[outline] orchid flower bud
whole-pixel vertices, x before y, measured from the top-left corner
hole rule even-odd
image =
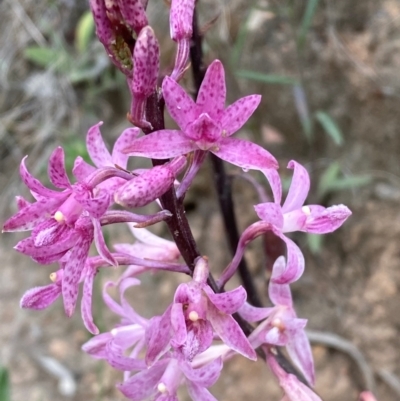
[[[178,47],[176,56],[174,69],[171,77],[175,80],[179,80],[184,70],[188,60],[190,45],[190,40],[192,36],[192,32],[193,16],[195,4],[195,0],[171,0],[170,21],[170,33],[173,40],[178,43]]]
[[[143,1],[141,0],[90,0],[90,5],[94,18],[97,35],[107,51],[109,56],[115,65],[127,76],[131,76],[132,66],[132,53],[135,42],[134,36],[139,34],[142,29],[148,24]]]
[[[130,208],[141,207],[146,205],[163,195],[173,184],[175,179],[175,176],[182,170],[186,163],[186,157],[179,157],[169,163],[161,166],[157,166],[132,179],[118,189],[117,190],[114,195],[114,201],[122,206]]]
[[[267,362],[272,371],[273,374],[278,378],[279,384],[285,392],[287,401],[322,401],[320,397],[310,388],[304,384],[294,375],[286,372],[282,368],[277,361],[274,355],[269,351],[267,351]]]
[[[118,0],[118,3],[120,11],[124,20],[124,23],[138,35],[143,28],[148,25],[147,17],[145,11],[145,2],[142,0]]]
[[[145,120],[145,107],[146,99],[155,91],[159,72],[160,54],[159,43],[151,26],[147,26],[141,30],[134,49],[133,58],[134,70],[132,80],[128,80],[133,97],[131,108],[130,117],[131,121],[140,127],[146,127],[150,125]]]

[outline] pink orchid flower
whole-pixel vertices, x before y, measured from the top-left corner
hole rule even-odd
[[[274,307],[264,308],[259,308],[246,304],[239,310],[239,314],[245,319],[250,322],[254,322],[264,320],[249,337],[252,346],[256,348],[264,344],[279,346],[285,346],[290,357],[303,374],[307,381],[314,386],[315,378],[314,365],[311,347],[304,329],[308,320],[298,318],[294,309],[292,297],[290,288],[288,284],[277,284],[273,279],[280,276],[285,268],[285,261],[283,255],[277,259],[274,265],[268,292]]]
[[[151,364],[167,351],[170,346],[180,351],[186,360],[191,361],[197,355],[205,351],[210,347],[215,336],[221,340],[233,350],[252,360],[256,360],[256,354],[240,327],[232,316],[244,303],[247,295],[244,289],[240,286],[234,290],[216,295],[206,283],[208,276],[208,262],[203,258],[199,258],[196,264],[192,282],[181,284],[176,291],[174,301],[162,316],[154,320],[149,335],[149,343],[146,358],[147,363]]]
[[[234,274],[240,261],[243,256],[246,245],[257,237],[267,232],[271,231],[285,242],[287,247],[287,265],[280,276],[275,276],[273,280],[280,284],[290,283],[299,279],[304,271],[305,264],[303,254],[294,241],[287,237],[285,233],[296,231],[302,231],[317,234],[324,234],[332,232],[339,228],[352,213],[345,205],[337,205],[326,208],[319,205],[303,205],[310,188],[310,182],[307,170],[297,162],[289,161],[288,168],[295,169],[292,182],[284,204],[280,207],[281,197],[281,181],[271,181],[275,202],[268,202],[256,205],[255,210],[261,221],[251,224],[242,234],[234,258],[224,271],[217,283],[222,287]]]
[[[281,276],[277,276],[273,279],[279,283],[287,283],[295,281],[301,276],[304,270],[304,259],[299,248],[289,239],[283,234],[288,232],[301,231],[316,234],[323,234],[330,233],[338,229],[346,220],[351,215],[351,211],[344,205],[337,205],[326,208],[319,205],[303,205],[310,189],[310,181],[308,172],[303,166],[293,160],[288,163],[288,168],[294,169],[294,172],[290,188],[284,204],[280,206],[280,198],[276,199],[274,203],[270,202],[260,204],[255,206],[256,213],[262,221],[271,224],[271,230],[287,244],[288,248],[288,264]]]
[[[132,156],[141,156],[156,159],[166,159],[182,155],[194,151],[202,152],[210,151],[220,158],[244,169],[253,169],[262,171],[270,181],[276,182],[278,164],[275,158],[267,151],[254,143],[244,140],[230,137],[240,129],[253,113],[261,101],[261,95],[251,95],[240,99],[225,109],[226,90],[224,69],[222,63],[216,59],[208,68],[195,103],[184,89],[171,78],[165,77],[162,87],[167,108],[171,116],[177,123],[181,130],[160,130],[135,140],[131,145],[126,147],[125,152]],[[278,188],[274,184],[272,188]]]

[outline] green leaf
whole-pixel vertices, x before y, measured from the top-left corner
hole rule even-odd
[[[28,60],[40,67],[48,68],[54,64],[59,63],[60,59],[64,56],[64,52],[56,49],[47,48],[43,47],[35,46],[25,48],[24,53],[24,57]]]
[[[318,189],[317,193],[319,198],[321,198],[330,192],[359,188],[359,187],[367,185],[372,182],[372,176],[367,174],[363,175],[357,175],[339,176],[341,172],[341,168],[339,162],[334,162],[326,169],[319,180]]]
[[[342,133],[335,121],[334,121],[330,115],[322,111],[319,111],[315,113],[315,117],[316,119],[321,125],[327,134],[332,138],[336,145],[340,146],[344,142]]]
[[[86,161],[90,163],[90,157],[87,150],[85,142],[83,139],[76,136],[71,136],[64,142],[65,158],[65,164],[67,172],[72,171],[76,157],[80,156]]]
[[[299,84],[297,80],[291,77],[275,74],[266,74],[258,72],[247,70],[240,70],[235,73],[239,77],[257,81],[268,84],[289,85],[294,85]]]
[[[8,370],[5,368],[0,366],[0,401],[10,401],[10,384]]]
[[[249,17],[249,15],[246,20],[246,23],[240,25],[239,31],[232,49],[230,59],[232,67],[233,66],[237,66],[239,62],[246,40],[248,32],[247,24]],[[250,16],[251,12],[249,12]]]
[[[334,162],[326,169],[319,180],[317,193],[319,198],[322,198],[325,194],[331,190],[332,184],[336,181],[337,181],[341,168],[339,163],[338,162]]]
[[[304,89],[303,85],[299,84],[294,86],[293,87],[293,95],[297,112],[302,126],[303,132],[308,140],[311,141],[313,134],[313,121],[310,117],[308,103],[306,93]]]
[[[329,190],[332,191],[336,191],[348,189],[353,189],[370,184],[372,181],[372,176],[368,175],[354,175],[352,176],[348,176],[335,181],[331,183]]]
[[[301,49],[303,47],[309,30],[313,20],[319,1],[320,0],[308,0],[307,3],[298,35],[298,45]]]
[[[91,39],[94,33],[94,28],[95,28],[92,12],[88,11],[82,15],[77,25],[76,32],[76,36],[75,45],[77,49],[80,53],[84,53],[88,48]]]
[[[312,234],[308,233],[307,236],[307,243],[310,250],[314,255],[319,254],[321,251],[323,243],[323,236],[318,234]]]

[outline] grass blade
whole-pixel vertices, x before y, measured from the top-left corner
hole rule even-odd
[[[301,49],[304,46],[306,38],[314,17],[319,1],[320,0],[308,0],[307,3],[298,35],[298,45]]]
[[[294,85],[298,84],[297,80],[291,77],[275,74],[268,74],[247,70],[240,70],[235,73],[238,77],[252,80],[260,82],[267,84],[288,85]]]
[[[88,48],[89,44],[94,33],[94,29],[95,27],[93,18],[92,14],[89,10],[88,12],[84,13],[80,19],[77,26],[76,31],[75,45],[77,49],[81,54],[85,52]]]
[[[10,384],[8,370],[5,368],[0,366],[0,401],[10,401]]]
[[[315,117],[316,119],[321,125],[327,134],[332,138],[335,143],[335,144],[339,146],[343,144],[344,141],[342,133],[335,121],[334,121],[330,115],[322,111],[319,111],[315,113]]]

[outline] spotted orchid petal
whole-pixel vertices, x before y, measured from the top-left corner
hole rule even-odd
[[[95,276],[97,272],[96,269],[91,268],[88,272],[85,278],[83,288],[83,292],[81,304],[81,313],[84,324],[87,330],[91,333],[95,335],[99,334],[99,330],[95,324],[94,324],[92,312],[92,301],[93,285]]]
[[[64,202],[65,198],[60,198],[44,198],[39,200],[32,204],[28,204],[13,216],[6,221],[3,227],[3,232],[11,232],[32,230],[35,226],[43,221],[48,218],[48,214],[55,212],[60,205]]]
[[[172,170],[166,164],[161,166],[156,166],[140,175],[133,178],[117,189],[114,194],[114,201],[123,206],[129,208],[133,208],[145,206],[152,202],[164,194],[173,184],[175,180],[175,177]]]
[[[245,302],[247,297],[247,294],[244,288],[240,286],[233,290],[222,293],[217,294],[212,291],[207,285],[204,289],[209,299],[216,308],[222,312],[228,314],[233,314],[241,308]]]
[[[17,205],[18,211],[20,211],[31,204],[31,203],[26,200],[26,199],[21,196],[16,196],[15,199]]]
[[[191,152],[198,147],[180,131],[172,130],[161,130],[139,138],[135,140],[133,144],[132,144],[123,150],[131,156],[137,156],[148,157],[158,159],[166,159],[182,155]]]
[[[221,313],[216,307],[211,304],[208,308],[207,317],[216,333],[226,345],[227,345],[235,351],[252,360],[256,360],[257,358],[254,350],[238,324],[231,315]]]
[[[216,149],[210,149],[210,151],[220,158],[241,168],[246,170],[250,169],[255,170],[276,169],[278,168],[278,164],[275,158],[265,149],[249,141],[233,138],[221,138],[216,145]]]
[[[264,169],[260,171],[265,175],[265,176],[271,187],[272,192],[274,200],[275,203],[280,204],[282,197],[282,186],[280,177],[278,172],[274,169]]]
[[[42,260],[44,264],[49,264],[55,262],[60,254],[65,254],[71,247],[75,246],[77,242],[79,237],[76,233],[71,231],[66,235],[59,241],[55,243],[48,246],[44,246],[40,247],[35,246],[34,240],[31,236],[25,239],[18,242],[14,249],[23,254],[30,256],[35,260],[40,259]]]
[[[254,206],[255,211],[260,219],[269,223],[270,223],[279,228],[282,228],[284,223],[284,217],[282,213],[281,208],[278,204],[270,202],[259,204]]]
[[[171,0],[170,19],[170,30],[171,38],[175,41],[179,41],[183,39],[190,39],[192,35],[193,15],[195,0]]]
[[[302,207],[307,197],[310,187],[310,182],[309,175],[306,169],[300,164],[293,160],[288,163],[288,168],[294,170],[292,180],[287,197],[282,207],[282,213],[286,213]]]
[[[164,79],[162,86],[163,93],[165,100],[167,109],[169,113],[173,119],[183,131],[185,130],[187,125],[196,119],[198,115],[197,110],[196,104],[192,99],[176,81],[167,76]]]
[[[52,304],[58,299],[61,294],[61,285],[58,283],[53,283],[48,285],[40,287],[36,287],[29,290],[24,294],[20,302],[21,308],[26,308],[38,310],[41,310],[46,308]]]
[[[73,242],[69,242],[68,238],[73,238],[72,241],[74,241],[76,237],[70,227],[63,224],[59,224],[56,220],[51,219],[43,222],[37,225],[32,231],[31,236],[34,246],[38,248],[51,246],[66,242],[68,247]]]
[[[156,392],[156,385],[160,380],[165,370],[168,360],[163,360],[158,362],[154,365],[149,368],[138,373],[128,379],[128,380],[121,384],[118,384],[117,387],[126,397],[133,401],[141,401],[148,398]]]
[[[119,10],[123,18],[125,24],[138,34],[148,25],[148,22],[144,6],[142,0],[118,0]]]
[[[113,266],[118,266],[118,263],[112,255],[107,246],[104,238],[99,220],[98,220],[94,218],[93,217],[92,222],[94,229],[94,239],[96,248],[102,258]]]
[[[171,324],[174,334],[172,340],[174,346],[177,347],[183,345],[187,338],[187,331],[184,313],[183,312],[183,303],[173,303],[171,309]]]
[[[96,167],[110,166],[114,166],[110,153],[107,149],[103,139],[100,130],[100,126],[104,123],[99,121],[99,123],[91,127],[88,131],[86,138],[86,144],[89,155]]]
[[[64,199],[69,195],[69,191],[61,192],[54,191],[47,188],[42,185],[39,180],[32,176],[27,169],[25,164],[26,156],[22,160],[20,166],[20,174],[21,178],[24,183],[30,190],[39,195],[43,197],[49,198],[53,198]]]
[[[139,128],[129,128],[124,130],[120,136],[119,136],[114,145],[112,153],[112,162],[116,165],[124,169],[126,169],[129,156],[122,151],[127,147],[139,136],[140,132]]]
[[[106,346],[108,342],[112,340],[113,337],[111,333],[107,332],[103,333],[97,335],[93,337],[82,346],[82,350],[91,356],[96,359],[107,359],[107,351]]]
[[[246,302],[242,306],[239,310],[238,313],[247,321],[251,323],[260,321],[266,319],[274,310],[275,309],[271,307],[265,308],[255,307]]]
[[[114,39],[113,29],[110,21],[107,15],[107,11],[106,6],[104,0],[91,0],[89,1],[95,22],[96,30],[96,34],[105,47],[108,49]]]
[[[219,377],[221,371],[223,367],[222,358],[217,358],[211,362],[199,368],[193,369],[189,363],[182,363],[180,366],[184,374],[189,381],[194,383],[202,387],[209,387],[215,384]]]
[[[219,119],[224,109],[226,96],[225,74],[223,66],[219,60],[215,60],[210,65],[207,70],[201,85],[196,102],[198,107],[204,112],[209,114],[210,117],[214,119]]]
[[[133,78],[130,84],[131,91],[136,98],[148,98],[156,89],[159,70],[160,51],[159,44],[153,29],[149,26],[146,26],[140,31],[134,48],[133,59],[134,65]]]
[[[147,351],[145,359],[147,365],[149,366],[153,365],[168,348],[170,343],[171,335],[171,307],[168,307],[162,316],[151,319],[148,330],[148,345]]]
[[[289,337],[289,340],[286,345],[286,348],[290,357],[295,364],[300,370],[303,374],[307,381],[313,387],[315,383],[315,373],[313,357],[311,347],[306,332],[299,327],[294,334]],[[296,319],[299,320],[304,320],[302,319]]]
[[[337,205],[329,207],[325,209],[318,208],[314,205],[304,206],[304,210],[306,207],[308,212],[309,209],[309,214],[307,213],[307,218],[303,230],[310,233],[319,234],[324,234],[332,232],[338,229],[346,220],[352,213],[345,205]]]
[[[229,106],[223,111],[221,119],[221,124],[228,136],[230,136],[237,131],[244,125],[254,112],[262,100],[260,95],[251,95],[242,98],[238,100]]]
[[[72,170],[72,172],[75,178],[80,182],[84,181],[86,178],[96,171],[96,168],[89,164],[80,156],[79,156],[75,159],[74,164],[74,166]]]
[[[113,341],[110,341],[107,345],[107,361],[113,368],[124,371],[145,370],[147,367],[143,360],[138,359],[124,356],[124,349],[117,344]]]
[[[274,305],[283,305],[291,308],[293,305],[292,297],[290,288],[288,284],[277,284],[274,280],[282,276],[285,272],[286,266],[285,258],[281,255],[275,262],[273,266],[272,275],[268,290],[269,297],[271,301]]]
[[[88,198],[84,196],[75,196],[75,198],[89,214],[92,218],[98,219],[103,216],[111,204],[111,195],[105,192],[101,192],[96,198]]]
[[[273,355],[269,354],[267,358],[267,362],[275,376],[278,378],[280,385],[285,392],[286,396],[289,401],[322,401],[320,397],[313,392],[309,387],[299,381],[295,375],[287,373],[282,369],[278,363]]]
[[[300,249],[294,242],[279,231],[273,228],[274,234],[281,238],[286,244],[287,248],[287,261],[285,270],[278,276],[271,279],[273,281],[278,284],[288,284],[293,282],[299,279],[304,272],[305,264],[304,257]]]
[[[52,184],[58,188],[64,189],[72,187],[65,169],[65,162],[64,151],[62,147],[57,147],[53,152],[49,159],[48,168],[48,172],[49,178]]]
[[[188,392],[190,396],[193,401],[217,401],[217,400],[207,389],[192,382],[188,382],[187,385]]]
[[[70,318],[74,312],[78,295],[78,285],[82,270],[86,261],[92,240],[89,238],[81,237],[78,242],[72,249],[64,268],[64,277],[62,285],[62,293],[64,301],[64,307],[66,315]]]

